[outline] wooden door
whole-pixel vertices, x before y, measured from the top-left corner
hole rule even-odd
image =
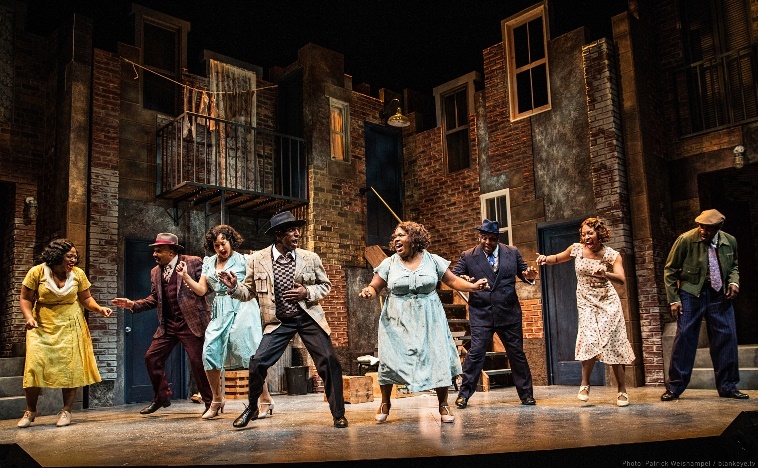
[[[371,190],[371,186],[376,190],[398,217],[403,218],[402,207],[402,172],[401,135],[397,130],[366,123],[365,132],[366,184],[367,195],[366,246],[377,245],[387,249],[392,232],[398,222],[391,212]]]
[[[144,356],[152,341],[152,337],[158,326],[157,311],[153,309],[136,314],[125,313],[124,319],[125,393],[125,403],[152,401],[154,394],[145,366]],[[141,299],[147,297],[151,291],[150,271],[156,264],[152,256],[153,249],[148,245],[155,241],[147,239],[126,239],[124,252],[125,264],[124,296],[133,300]],[[175,347],[166,364],[166,373],[174,398],[187,398],[187,375],[184,349],[180,344]]]
[[[542,267],[540,273],[541,277],[544,319],[547,341],[548,383],[556,385],[579,385],[581,381],[581,362],[574,360],[576,339],[578,327],[578,317],[576,297],[576,288],[577,284],[573,260],[562,264]],[[565,223],[539,228],[539,253],[550,255],[559,253],[572,244],[579,241],[579,227],[582,221],[574,221]],[[604,385],[604,366],[596,365],[590,379],[591,385]]]

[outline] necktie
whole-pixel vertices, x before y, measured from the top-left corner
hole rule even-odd
[[[164,281],[169,282],[172,273],[172,269],[170,265],[171,264],[164,266],[163,271],[163,277]]]
[[[488,260],[493,270],[494,271],[495,271],[496,259],[493,252],[493,254],[488,255]]]
[[[712,288],[717,291],[721,291],[723,286],[721,275],[716,249],[714,245],[710,244],[708,249],[709,265],[709,270]]]

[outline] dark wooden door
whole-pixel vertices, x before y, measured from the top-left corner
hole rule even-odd
[[[574,261],[557,265],[542,267],[540,272],[542,288],[544,323],[548,340],[547,344],[548,378],[549,384],[560,385],[578,385],[581,381],[581,362],[574,360],[576,339],[578,327],[578,317],[576,297],[576,287],[577,283],[574,268]],[[580,220],[546,227],[539,229],[539,252],[548,255],[560,253],[572,244],[579,241],[579,232]],[[602,365],[596,365],[590,379],[591,385],[604,385],[604,370]]]
[[[154,394],[145,366],[144,356],[151,342],[158,325],[157,311],[154,309],[137,314],[125,313],[124,319],[125,331],[124,349],[125,363],[125,403],[149,401],[153,400]],[[147,297],[151,291],[150,271],[156,265],[152,255],[153,250],[149,245],[154,241],[147,239],[125,239],[125,276],[124,293],[125,297],[135,300]],[[173,351],[166,365],[166,372],[174,398],[187,398],[187,379],[183,348],[179,344]]]
[[[366,246],[377,245],[387,248],[391,235],[398,221],[387,208],[371,190],[371,186],[377,191],[398,217],[402,218],[402,174],[401,135],[399,131],[372,124],[366,124],[365,133],[366,180],[367,197]]]

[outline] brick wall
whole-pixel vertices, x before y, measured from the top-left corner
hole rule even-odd
[[[88,216],[87,269],[94,299],[102,306],[108,305],[111,298],[118,296],[118,197],[119,175],[118,167],[119,147],[120,84],[120,59],[116,55],[96,49],[93,60],[92,107],[89,212]],[[97,363],[103,380],[116,380],[118,371],[117,349],[118,333],[118,318],[115,314],[108,318],[90,312],[89,323]]]

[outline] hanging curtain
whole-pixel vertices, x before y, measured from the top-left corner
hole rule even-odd
[[[332,152],[331,157],[340,160],[344,160],[344,125],[343,108],[336,106],[331,106],[331,144]]]
[[[258,179],[256,170],[253,132],[249,128],[256,126],[256,76],[254,72],[211,59],[210,64],[210,90],[215,99],[215,111],[219,119],[242,124],[244,127],[222,122],[212,136],[213,157],[209,166],[211,183],[222,186],[234,188],[258,190]]]

